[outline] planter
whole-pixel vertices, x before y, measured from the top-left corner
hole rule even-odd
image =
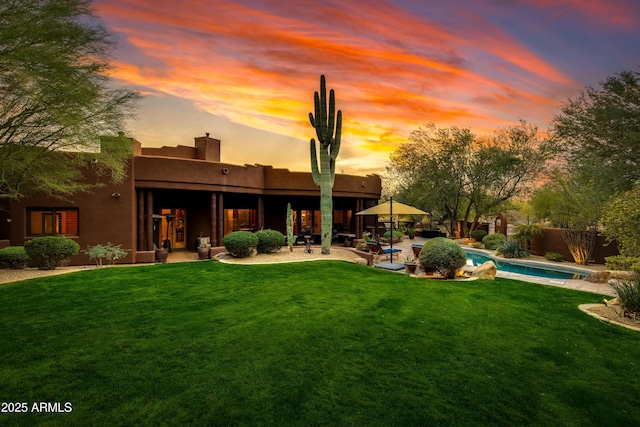
[[[407,272],[407,273],[414,274],[417,268],[417,263],[405,263],[405,268]]]
[[[209,259],[209,247],[198,247],[197,250],[199,260],[202,260]]]
[[[155,252],[155,256],[156,262],[165,263],[166,263],[168,256],[169,252],[168,249],[157,249]]]

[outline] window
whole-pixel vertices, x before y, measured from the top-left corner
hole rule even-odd
[[[57,209],[29,209],[27,213],[27,236],[53,235],[60,235],[79,236],[79,230],[78,209]]]
[[[257,231],[257,210],[253,209],[225,209],[224,214],[224,235],[228,234],[234,231],[244,230],[245,231]]]

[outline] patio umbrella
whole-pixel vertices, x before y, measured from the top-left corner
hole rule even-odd
[[[391,197],[388,202],[385,202],[356,213],[356,215],[394,215],[428,215],[428,213],[412,206],[408,205],[398,202],[393,202]]]
[[[356,213],[356,215],[388,215],[392,218],[395,215],[428,215],[428,213],[412,206],[397,202],[393,202],[392,196],[389,201],[372,207]],[[391,220],[390,246],[393,250],[393,220]],[[393,252],[390,253],[390,265],[393,265]],[[402,263],[399,268],[403,268]]]

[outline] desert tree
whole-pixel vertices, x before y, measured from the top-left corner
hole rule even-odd
[[[122,132],[139,96],[135,91],[112,88],[108,75],[112,67],[110,54],[115,46],[114,38],[97,22],[89,0],[8,0],[0,2],[0,198],[17,199],[31,193],[39,192],[56,197],[66,197],[80,191],[87,191],[98,183],[84,180],[84,172],[89,168],[98,176],[104,176],[116,183],[122,181],[127,174],[127,162],[132,150],[131,143]]]

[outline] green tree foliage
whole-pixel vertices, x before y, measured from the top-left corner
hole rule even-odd
[[[640,185],[636,185],[633,189],[622,193],[615,197],[610,203],[606,205],[603,212],[602,221],[605,226],[610,241],[617,241],[621,254],[633,257],[640,257]]]
[[[341,110],[335,111],[335,97],[334,90],[330,89],[329,101],[327,106],[325,75],[322,75],[320,81],[320,93],[314,92],[314,99],[315,115],[309,112],[310,125],[315,128],[319,144],[317,148],[315,138],[310,139],[310,153],[313,182],[320,187],[321,207],[321,254],[329,254],[332,240],[333,220],[333,205],[332,192],[335,176],[335,162],[340,149],[341,139],[342,115]],[[320,154],[320,163],[318,163],[318,150]]]
[[[95,174],[107,176],[114,182],[120,182],[126,175],[126,160],[131,156],[131,142],[120,133],[139,96],[134,91],[109,89],[107,74],[110,70],[109,53],[115,45],[110,35],[95,22],[89,0],[13,0],[0,2],[0,198],[16,199],[30,192],[39,192],[62,197],[91,188],[90,184],[82,183],[85,168],[90,167]]]
[[[422,127],[411,133],[408,143],[402,145],[391,155],[390,164],[387,170],[390,179],[395,181],[399,199],[433,213],[436,218],[449,218],[449,231],[455,230],[455,221],[462,219],[466,222],[473,219],[472,231],[481,216],[494,213],[505,202],[529,189],[529,185],[539,176],[550,153],[550,143],[538,137],[537,128],[522,121],[519,125],[497,131],[490,137],[479,138],[468,129],[453,127],[446,129],[439,129],[432,124]]]
[[[588,264],[592,254],[602,209],[604,195],[594,190],[590,184],[578,179],[573,175],[556,171],[551,175],[550,179],[545,185],[534,192],[531,199],[531,203],[535,210],[537,217],[547,219],[555,226],[561,228],[561,233],[576,263],[583,265]]]
[[[551,123],[551,133],[566,157],[568,168],[574,172],[581,181],[590,183],[599,192],[611,195],[631,188],[635,183],[640,182],[640,101],[640,73],[633,71],[624,71],[602,81],[599,88],[587,87],[576,97],[563,104]]]

